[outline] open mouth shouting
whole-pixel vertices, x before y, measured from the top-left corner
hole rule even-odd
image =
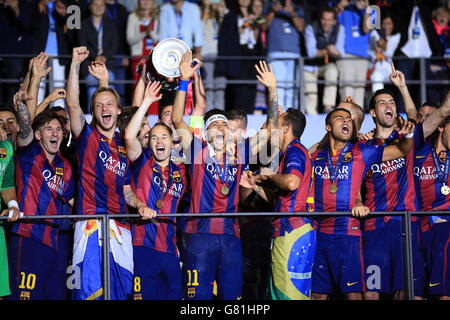
[[[155,157],[158,159],[164,159],[166,156],[167,147],[163,144],[157,144],[154,148]]]
[[[341,129],[341,133],[345,135],[349,135],[351,133],[350,126],[346,124],[345,124],[343,125],[342,125]]]
[[[387,120],[392,121],[394,117],[394,113],[391,109],[387,109],[384,114],[384,115],[386,119]]]

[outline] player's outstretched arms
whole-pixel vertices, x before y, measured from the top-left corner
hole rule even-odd
[[[140,130],[142,121],[146,115],[149,107],[152,103],[161,99],[163,95],[159,94],[161,87],[160,82],[153,82],[148,84],[145,90],[144,98],[141,105],[131,119],[128,125],[125,130],[125,143],[128,156],[130,161],[134,161],[141,155],[142,151],[142,147],[140,142],[136,138]]]
[[[157,213],[156,211],[148,207],[145,203],[138,199],[138,198],[133,191],[130,185],[124,185],[123,190],[124,194],[127,205],[137,209],[139,213],[143,220],[146,220],[151,219],[155,217]]]
[[[72,60],[67,83],[66,94],[67,92],[66,100],[69,116],[70,122],[70,126],[74,137],[78,137],[80,134],[85,124],[86,120],[82,109],[80,105],[79,96],[79,75],[81,64],[88,56],[89,52],[86,47],[73,47]]]
[[[422,125],[423,127],[423,133],[425,138],[431,135],[438,127],[441,122],[450,115],[450,92],[449,90],[444,100],[438,109],[435,110],[428,118],[424,120]]]
[[[179,66],[181,75],[180,78],[179,88],[176,95],[172,112],[172,122],[175,128],[180,139],[180,143],[183,149],[187,150],[192,142],[193,136],[189,129],[189,127],[184,120],[183,117],[185,106],[185,102],[187,91],[187,85],[189,81],[192,77],[194,73],[197,69],[199,65],[197,64],[193,66],[191,65],[192,57],[192,51],[187,51],[183,56],[180,62]]]
[[[391,145],[387,145],[384,149],[383,156],[382,160],[383,162],[400,158],[406,156],[411,150],[413,143],[413,134],[415,126],[413,122],[405,120],[400,116],[398,116],[398,123],[399,129],[398,133],[403,135],[402,139],[398,142]]]

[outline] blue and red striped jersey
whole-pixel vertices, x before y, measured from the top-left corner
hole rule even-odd
[[[384,149],[384,146],[375,146],[358,143],[354,144],[348,143],[348,150],[342,159],[342,165],[336,173],[336,180],[334,183],[337,187],[337,192],[333,194],[328,190],[332,184],[330,178],[330,171],[327,164],[328,153],[331,153],[329,143],[324,149],[318,150],[312,154],[314,168],[314,189],[315,211],[324,212],[336,212],[343,211],[350,212],[355,204],[358,195],[365,175],[370,166],[375,163],[381,163]],[[360,222],[357,218],[342,216],[338,217],[322,218],[317,219],[317,231],[325,233],[339,235],[361,235]],[[343,149],[336,151],[336,154],[331,154],[331,162],[335,165]]]
[[[275,207],[275,211],[280,212],[310,212],[314,211],[314,204],[312,195],[314,186],[314,181],[312,177],[312,160],[308,151],[297,138],[290,142],[282,156],[277,174],[292,174],[298,176],[301,182],[299,187],[296,191],[279,190],[279,196]],[[289,216],[274,219],[272,223],[274,237],[283,236],[285,232],[289,232],[307,223],[312,223],[312,219],[308,217],[294,216]]]
[[[131,176],[129,170],[129,162],[123,141],[117,132],[111,140],[100,133],[95,127],[85,124],[82,131],[79,136],[74,139],[74,143],[77,154],[77,160],[79,173],[77,210],[78,214],[127,214],[128,211],[123,191],[123,186],[131,184]]]
[[[45,152],[37,140],[33,140],[30,144],[24,147],[19,147],[16,154],[16,174],[17,192],[19,207],[24,216],[38,216],[66,214],[66,202],[74,197],[74,185],[72,168],[69,162],[58,152],[50,164]],[[46,219],[44,220],[30,220],[30,222],[23,222],[13,225],[12,230],[13,232],[25,237],[35,239],[48,246],[57,249],[58,225],[58,219]]]
[[[163,169],[154,161],[149,148],[144,148],[138,159],[131,163],[132,187],[137,197],[151,208],[158,212],[157,218],[157,223],[145,221],[141,221],[132,224],[133,246],[142,246],[162,252],[177,253],[176,244],[176,217],[170,217],[163,218],[163,214],[172,213],[176,213],[179,202],[185,192],[187,187],[186,178],[186,172],[184,164],[176,164],[170,161],[168,166]],[[155,203],[162,198],[162,208],[158,209]]]
[[[441,193],[441,187],[443,186],[443,182],[439,179],[436,166],[433,157],[433,153],[435,153],[436,161],[440,167],[439,170],[444,171],[446,161],[449,156],[447,151],[443,150],[436,151],[431,140],[425,141],[423,134],[423,130],[421,130],[421,134],[414,134],[414,164],[413,171],[415,184],[415,188],[418,205],[418,210],[423,211],[439,210],[444,211],[450,209],[450,195],[445,195]],[[430,219],[422,219],[422,230],[425,231],[429,228],[428,223],[432,224],[432,219],[430,215]],[[450,182],[450,172],[445,178],[447,182]],[[441,216],[441,218],[448,220],[449,216]],[[421,124],[416,125],[421,127]]]
[[[206,142],[202,141],[194,136],[187,157],[186,165],[191,179],[190,189],[191,193],[191,198],[190,213],[209,213],[207,212],[228,213],[237,212],[239,199],[239,185],[242,173],[249,168],[246,161],[245,150],[248,139],[236,146],[236,151],[234,155],[228,155],[226,161],[229,170],[224,170],[224,166],[220,165],[223,175],[226,179],[223,184],[216,171],[216,163],[213,155]],[[179,219],[179,226],[185,233],[191,233],[229,234],[239,237],[240,235],[238,221],[235,217],[200,218],[191,217],[187,219]],[[227,185],[229,191],[227,195],[221,194],[221,189],[224,184]]]
[[[381,163],[374,163],[367,172],[364,181],[364,192],[363,196],[365,205],[372,211],[417,211],[414,185],[413,166],[413,152],[411,152],[405,157]],[[378,226],[392,219],[401,221],[402,216],[378,216],[373,218],[368,218],[364,220],[364,231],[374,230]],[[399,141],[402,137],[395,129],[392,134],[385,140],[378,138],[363,141],[361,142],[370,145],[388,145],[389,143]],[[412,217],[412,221],[417,221],[417,217]]]

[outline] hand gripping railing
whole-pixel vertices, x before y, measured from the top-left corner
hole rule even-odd
[[[405,299],[410,300],[414,299],[413,259],[412,242],[411,216],[424,216],[449,215],[450,211],[402,211],[382,212],[378,211],[376,212],[370,212],[368,217],[385,216],[402,216],[403,257],[404,261],[404,285]],[[26,215],[21,219],[17,221],[18,223],[23,220],[56,219],[98,219],[102,220],[103,236],[102,240],[103,272],[104,300],[111,300],[110,289],[110,269],[109,240],[110,236],[109,227],[109,219],[136,218],[140,218],[139,214],[116,214],[112,215],[106,214],[91,214],[89,215],[58,215],[36,216],[30,216]],[[237,212],[233,213],[179,213],[161,214],[160,217],[195,217],[200,218],[223,217],[256,216],[297,216],[320,217],[345,216],[351,216],[350,212],[254,212]],[[5,220],[9,217],[0,217],[0,220]]]

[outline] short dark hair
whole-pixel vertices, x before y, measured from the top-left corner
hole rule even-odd
[[[172,138],[173,132],[173,131],[169,126],[162,122],[156,122],[153,126],[150,131],[150,135],[151,133],[151,132],[154,128],[158,126],[162,126],[162,127],[166,128],[166,131],[167,129],[169,133]]]
[[[436,102],[432,101],[425,101],[419,108],[427,106],[429,107],[436,108],[436,109],[440,107],[439,106]]]
[[[322,8],[319,13],[319,19],[321,19],[323,14],[323,13],[328,12],[333,14],[335,20],[337,20],[337,18],[338,18],[336,9],[334,7],[326,6]]]
[[[248,121],[247,114],[241,109],[234,109],[227,112],[226,116],[228,120],[239,120],[243,122],[245,129],[247,126]]]
[[[290,125],[292,129],[292,133],[295,138],[300,139],[304,131],[306,124],[306,118],[305,116],[300,110],[292,108],[288,108],[285,113],[285,115],[283,118],[283,125]]]
[[[158,119],[161,120],[162,112],[165,107],[173,105],[175,100],[175,96],[177,91],[173,90],[164,90],[164,92],[162,92],[162,97],[160,101],[159,100]]]
[[[9,112],[13,114],[16,119],[17,119],[17,114],[14,108],[14,107],[7,105],[0,105],[0,112]]]
[[[331,123],[331,118],[332,114],[336,113],[334,112],[342,111],[347,112],[350,116],[350,118],[352,114],[351,113],[349,110],[342,108],[336,108],[334,109],[327,114],[325,121],[326,125],[330,125]]]
[[[206,112],[204,116],[204,123],[206,123],[208,119],[212,116],[216,114],[221,114],[227,117],[227,113],[223,110],[215,108]],[[205,129],[207,129],[206,127]]]
[[[34,119],[32,123],[32,128],[34,131],[39,130],[46,124],[55,119],[59,121],[62,128],[64,129],[64,128],[67,123],[67,119],[62,116],[55,111],[51,109],[49,109],[43,111],[37,115]]]
[[[121,134],[124,135],[124,131],[126,127],[127,127],[133,116],[137,111],[140,108],[136,106],[125,106],[121,114],[118,116],[117,125]]]
[[[384,88],[376,91],[373,95],[369,103],[369,110],[370,110],[374,109],[376,104],[376,100],[375,100],[378,95],[384,94],[388,94],[390,95],[395,99],[394,93],[391,90]]]

